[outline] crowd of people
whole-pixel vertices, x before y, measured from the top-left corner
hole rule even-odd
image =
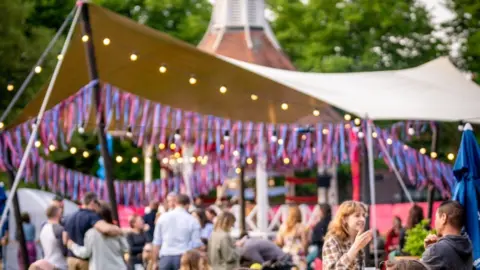
[[[58,269],[81,270],[86,269],[179,270],[289,269],[358,270],[365,268],[367,259],[364,252],[366,248],[373,248],[373,232],[365,229],[368,209],[365,204],[355,201],[347,201],[341,204],[333,216],[329,204],[321,204],[318,217],[313,224],[305,224],[298,206],[290,206],[287,217],[279,228],[274,240],[244,236],[235,240],[230,234],[236,222],[235,216],[229,208],[218,213],[211,208],[204,208],[200,199],[191,204],[188,196],[181,194],[169,194],[164,205],[152,200],[144,216],[134,215],[129,218],[129,228],[120,228],[113,219],[112,212],[109,204],[98,199],[96,193],[86,193],[80,209],[65,218],[63,214],[63,203],[61,199],[55,199],[46,211],[47,222],[41,226],[38,242],[34,228],[27,214],[22,215],[23,229],[27,243],[27,254],[31,269],[43,270]],[[378,237],[377,247],[384,251],[381,255],[385,262],[381,268],[389,270],[415,270],[472,269],[472,246],[468,237],[462,231],[465,213],[459,202],[448,201],[441,204],[437,211],[434,224],[436,233],[425,238],[426,251],[419,260],[394,260],[395,256],[402,255],[407,229],[412,228],[424,219],[422,208],[415,205],[411,207],[405,228],[400,217],[394,217],[392,228],[386,235],[384,242]],[[19,269],[25,269],[20,251],[18,255]],[[42,254],[36,254],[36,242],[41,246]]]

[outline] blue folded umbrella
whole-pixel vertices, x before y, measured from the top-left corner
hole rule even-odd
[[[480,148],[477,142],[471,124],[466,124],[463,132],[462,139],[453,170],[456,182],[453,199],[457,201],[464,206],[466,213],[465,231],[468,234],[473,245],[473,255],[474,265],[477,270],[480,270],[480,184]]]

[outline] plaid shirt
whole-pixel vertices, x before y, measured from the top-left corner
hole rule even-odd
[[[352,260],[352,259],[348,257],[347,253],[353,243],[352,241],[347,241],[341,242],[337,237],[333,236],[329,236],[325,241],[322,252],[322,261],[324,270],[359,270],[363,269],[364,265],[364,255],[362,249],[358,254],[356,260]]]

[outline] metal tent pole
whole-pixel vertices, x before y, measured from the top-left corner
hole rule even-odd
[[[101,95],[100,82],[99,82],[94,85],[94,100],[97,114],[100,120],[97,123],[98,138],[100,143],[101,153],[104,162],[105,174],[105,179],[107,186],[109,199],[112,209],[114,219],[119,225],[119,221],[116,198],[113,180],[113,163],[108,151],[105,129],[105,121],[103,112],[100,106]],[[93,41],[93,37],[89,13],[89,5],[86,3],[82,3],[82,10],[81,14],[82,20],[82,35],[86,35],[89,37],[88,41],[84,43],[85,45],[86,58],[88,67],[89,75],[91,81],[99,80],[99,78]]]
[[[435,188],[431,182],[433,181],[429,178],[427,201],[428,208],[427,209],[427,218],[432,221],[433,211],[433,207],[435,192]],[[432,137],[431,152],[436,152],[438,147],[439,129],[438,123],[434,123],[434,130],[432,130]]]
[[[366,117],[366,124],[367,126],[366,130],[368,161],[368,166],[370,189],[370,200],[371,204],[370,211],[372,219],[372,223],[371,226],[373,230],[374,252],[374,266],[378,268],[378,255],[377,238],[378,236],[376,232],[377,227],[376,222],[376,203],[375,180],[375,175],[374,164],[373,149],[372,126],[371,121]]]
[[[240,174],[239,193],[240,215],[239,226],[240,224],[240,238],[246,235],[247,234],[246,229],[246,213],[245,192],[246,187],[245,184],[245,161],[244,163],[245,154],[244,147],[242,143],[240,146]]]

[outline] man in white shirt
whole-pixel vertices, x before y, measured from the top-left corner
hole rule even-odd
[[[200,224],[194,217],[187,212],[190,202],[190,200],[188,196],[181,194],[176,197],[176,205],[175,209],[161,215],[156,224],[154,233],[153,244],[153,254],[160,257],[159,262],[155,261],[153,270],[158,266],[158,270],[179,270],[181,257],[187,251],[201,247],[203,244],[200,237]]]
[[[42,228],[39,236],[44,255],[44,262],[38,262],[41,263],[47,263],[51,265],[56,269],[67,269],[67,263],[66,259],[67,249],[63,243],[62,236],[64,229],[60,224],[62,216],[62,209],[57,206],[53,204],[47,208],[46,213],[48,221]]]

